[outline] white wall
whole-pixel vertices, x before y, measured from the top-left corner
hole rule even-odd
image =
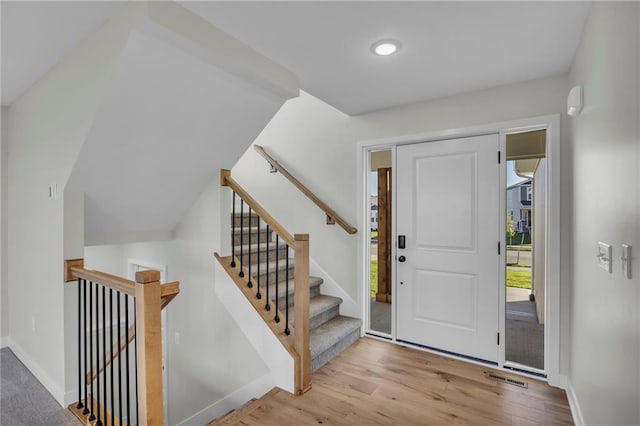
[[[115,68],[120,50],[126,40],[131,22],[130,15],[117,15],[71,53],[10,107],[8,114],[8,225],[8,292],[11,308],[9,315],[10,346],[61,404],[65,402],[65,388],[64,311],[65,301],[73,297],[74,288],[63,284],[63,190],[77,155]],[[48,185],[56,183],[58,190],[58,200],[49,200],[47,194]],[[35,331],[31,328],[35,319]]]
[[[554,77],[464,94],[428,102],[408,105],[355,117],[347,116],[308,94],[302,93],[299,98],[288,101],[254,142],[261,145],[313,191],[350,222],[356,224],[356,145],[357,141],[421,133],[559,113],[565,110],[568,75]],[[232,175],[279,221],[291,232],[310,233],[311,256],[354,300],[358,298],[357,267],[357,236],[347,235],[340,227],[325,225],[322,212],[279,174],[270,174],[267,162],[251,148],[232,169]],[[561,322],[561,372],[567,372],[569,332],[568,326],[570,278],[564,268],[561,286],[562,317]],[[563,211],[563,223],[572,222]]]
[[[7,204],[6,200],[7,196],[7,137],[8,131],[7,118],[8,108],[3,106],[1,110],[0,131],[1,135],[0,142],[0,347],[5,345],[9,332],[8,294],[7,267]]]
[[[224,271],[215,269],[213,253],[222,251],[220,200],[223,192],[216,181],[209,184],[175,230],[173,241],[85,247],[85,262],[87,266],[123,276],[127,276],[127,263],[131,258],[167,267],[167,281],[180,281],[180,293],[167,308],[169,424],[175,425],[206,409],[241,388],[248,385],[270,372],[229,313],[224,301],[219,300],[215,292],[215,285],[228,284],[228,278],[216,276]],[[175,334],[179,332],[179,344],[175,343]],[[254,394],[245,399],[262,396]]]
[[[639,3],[595,2],[571,71],[571,85],[583,85],[585,106],[581,115],[570,119],[572,137],[568,141],[573,157],[573,223],[573,238],[568,242],[573,252],[573,300],[570,378],[585,424],[639,424],[640,378],[639,278],[640,274],[638,226],[640,219],[638,184],[640,133],[638,128],[639,108]],[[598,241],[613,244],[613,274],[598,268],[595,255]],[[620,258],[622,243],[633,244],[635,251],[633,266],[634,279],[628,280],[622,275]]]
[[[8,141],[8,246],[8,286],[10,347],[63,406],[76,396],[75,326],[76,286],[63,283],[63,259],[81,257],[91,221],[86,209],[97,201],[85,187],[73,186],[70,177],[84,158],[79,157],[98,122],[111,129],[144,123],[132,133],[151,135],[152,145],[126,152],[131,163],[117,161],[118,152],[112,138],[103,139],[94,165],[80,180],[112,183],[105,188],[121,197],[107,200],[109,206],[134,215],[114,220],[125,227],[124,231],[156,231],[126,228],[134,224],[151,224],[163,214],[152,211],[163,208],[160,203],[142,196],[152,194],[179,208],[173,222],[161,231],[170,237],[176,223],[215,173],[216,160],[231,165],[283,102],[283,97],[297,94],[298,77],[174,3],[131,2],[96,32],[75,49],[10,107]],[[205,191],[193,209],[205,203],[208,210],[197,228],[189,228],[189,220],[177,227],[176,235],[188,241],[183,248],[176,242],[123,249],[123,257],[140,252],[146,256],[170,260],[184,280],[198,282],[181,299],[196,305],[182,310],[183,319],[175,323],[188,343],[173,351],[175,360],[184,357],[173,371],[180,395],[188,395],[190,400],[172,399],[178,420],[245,383],[245,374],[223,375],[239,369],[234,363],[246,353],[252,364],[242,370],[251,379],[264,372],[264,366],[251,357],[253,353],[247,342],[234,336],[236,329],[213,297],[211,282],[213,275],[213,249],[221,238],[206,231],[219,228],[219,214],[209,208],[218,205],[217,183]],[[218,90],[202,83],[187,90],[213,102],[207,105],[185,102],[178,115],[162,110],[170,116],[146,117],[135,108],[148,112],[166,99],[177,100],[156,87],[184,92],[180,78],[186,75],[196,82],[206,77]],[[110,97],[116,88],[137,89],[141,80],[157,89],[142,94],[128,113],[118,116],[121,121],[99,122],[109,102],[130,105],[132,99]],[[159,188],[140,178],[140,168],[158,170],[143,165],[156,165],[175,186],[171,173],[198,177],[189,183],[193,197],[181,200],[185,185],[170,192],[168,183],[160,181]],[[144,77],[153,73],[154,60],[170,60],[169,82]],[[162,38],[173,47],[166,49],[154,40],[141,47],[141,36],[134,28]],[[201,331],[211,322],[223,325],[225,333],[208,339]],[[143,202],[141,206],[125,202],[123,187],[129,185]],[[214,120],[211,129],[205,125],[212,114],[230,125],[221,133]],[[214,74],[210,65],[194,64],[185,51],[221,68]],[[125,66],[133,58],[144,65],[142,74]],[[134,81],[131,86],[116,86],[123,72]],[[195,150],[199,168],[187,162],[186,151]],[[58,199],[48,200],[48,186],[57,185]],[[148,123],[165,121],[178,135],[159,125],[149,129]],[[185,142],[194,139],[208,147],[206,152]],[[171,167],[179,156],[190,170]],[[111,157],[113,166],[100,170],[96,165]],[[223,351],[237,349],[240,355],[223,359]],[[198,74],[176,73],[176,68],[197,69]],[[192,107],[203,116],[183,121],[190,113]],[[114,173],[130,177],[120,182],[113,178]],[[117,173],[122,166],[134,174]],[[106,270],[122,264],[113,260]],[[202,348],[209,357],[200,361]],[[123,232],[111,223],[110,230]],[[214,359],[215,365],[200,366]],[[242,88],[235,92],[227,92],[233,87]],[[151,53],[149,45],[160,50]],[[159,162],[164,157],[169,166]],[[177,119],[185,128],[177,127]]]

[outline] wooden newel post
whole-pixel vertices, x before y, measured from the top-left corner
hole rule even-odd
[[[294,339],[294,346],[300,357],[299,368],[298,374],[296,374],[296,392],[302,394],[311,388],[311,363],[309,317],[310,292],[309,283],[309,234],[295,234],[294,239],[294,308],[295,316]]]
[[[135,279],[136,283],[135,288],[137,350],[138,402],[139,421],[140,425],[164,425],[162,355],[161,310],[160,275],[159,271],[141,271],[136,273]]]

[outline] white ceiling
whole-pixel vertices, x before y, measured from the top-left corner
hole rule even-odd
[[[109,17],[122,7],[124,3],[109,1],[111,2],[62,2],[50,1],[32,2],[4,1],[0,3],[1,16],[1,34],[2,94],[1,99],[2,105],[9,105],[40,79],[68,52],[107,21]]]
[[[184,6],[201,15],[220,28],[294,72],[300,77],[303,89],[349,114],[354,114],[562,73],[568,70],[576,50],[589,9],[589,3],[577,2],[182,2]],[[2,1],[2,105],[10,104],[41,77],[69,50],[108,19],[122,5],[110,2],[6,2]],[[397,38],[403,46],[399,53],[390,57],[375,57],[368,51],[371,44],[381,38]]]

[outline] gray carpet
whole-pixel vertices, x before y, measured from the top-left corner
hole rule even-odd
[[[57,402],[31,373],[15,356],[9,348],[2,348],[0,352],[0,425],[5,426],[70,425],[77,426],[81,423],[66,409],[60,406]]]
[[[544,369],[544,324],[538,324],[535,303],[528,301],[507,302],[506,335],[506,360],[533,367],[539,369]]]

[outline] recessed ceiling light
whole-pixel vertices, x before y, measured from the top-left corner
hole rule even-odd
[[[374,54],[382,56],[387,56],[392,54],[398,51],[400,47],[400,42],[396,40],[390,39],[381,40],[376,42],[371,46],[371,50]]]

